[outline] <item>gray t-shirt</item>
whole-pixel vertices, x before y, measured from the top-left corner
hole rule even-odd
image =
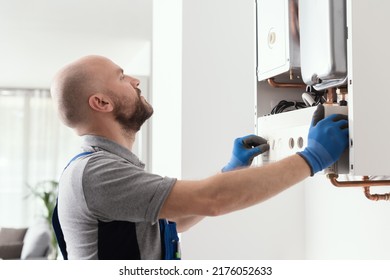
[[[94,153],[83,156],[70,163],[63,173],[60,180],[58,200],[58,215],[66,244],[69,259],[161,259],[162,255],[158,217],[160,210],[176,179],[152,174],[144,171],[144,164],[132,153],[121,145],[102,137],[88,135],[83,137],[83,151],[90,151]]]

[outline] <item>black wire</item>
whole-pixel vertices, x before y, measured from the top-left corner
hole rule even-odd
[[[289,111],[307,107],[305,103],[303,102],[301,102],[291,101],[282,100],[272,109],[271,114],[278,114],[284,112],[288,110]]]
[[[304,102],[300,102],[292,101],[281,100],[271,111],[271,115],[276,114],[282,113],[282,112],[294,110],[308,107]],[[308,87],[306,92],[313,96],[315,103],[314,107],[315,106],[322,104],[326,102],[326,100],[324,96],[326,92],[324,91],[317,91],[313,88],[312,87]]]

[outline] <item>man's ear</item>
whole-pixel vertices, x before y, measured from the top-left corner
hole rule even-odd
[[[101,112],[111,112],[113,109],[113,104],[111,99],[105,95],[100,93],[96,93],[98,94],[94,94],[89,97],[88,102],[91,108],[94,110]]]

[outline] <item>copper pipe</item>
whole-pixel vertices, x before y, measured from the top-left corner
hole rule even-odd
[[[327,176],[330,180],[333,185],[337,187],[359,187],[386,186],[390,186],[390,180],[371,180],[373,181],[368,180],[368,176],[364,176],[362,181],[339,181],[337,180],[338,176],[337,174],[328,174]]]
[[[274,78],[270,78],[267,80],[269,85],[275,88],[302,88],[306,89],[306,84],[296,83],[284,83],[276,82]]]
[[[293,1],[289,1],[289,10],[290,22],[291,32],[293,36],[294,37],[298,38],[299,41],[299,16],[298,3],[296,3]]]
[[[326,104],[332,104],[334,103],[334,99],[333,97],[335,93],[335,89],[333,88],[329,88],[327,92],[327,99]]]
[[[390,184],[390,180],[369,180],[369,176],[363,176],[363,180],[361,181],[337,181],[338,175],[336,174],[328,174],[327,176],[330,180],[333,185],[337,187],[364,187],[364,193],[367,198],[374,201],[382,200],[386,200],[386,201],[390,200],[390,193],[380,194],[371,194],[370,191],[370,187],[375,186],[389,186]]]
[[[370,191],[370,187],[364,187],[364,193],[367,198],[374,201],[384,200],[389,201],[390,199],[390,193],[380,194],[371,194]]]

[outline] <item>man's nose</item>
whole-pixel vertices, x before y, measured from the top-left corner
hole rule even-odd
[[[141,82],[137,79],[133,77],[128,76],[130,80],[131,85],[135,88],[139,88],[138,87],[140,83]]]

